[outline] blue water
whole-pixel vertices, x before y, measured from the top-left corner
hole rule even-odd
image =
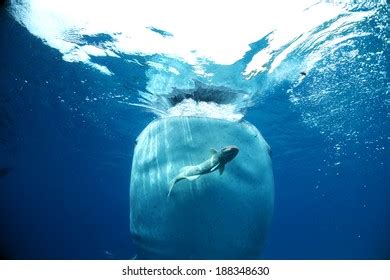
[[[61,54],[34,36],[2,8],[0,17],[0,257],[7,259],[131,259],[135,254],[129,228],[129,186],[131,165],[135,139],[147,124],[158,117],[144,108],[130,105],[123,101],[124,93],[133,102],[137,100],[140,91],[145,93],[148,67],[140,65],[150,57],[124,55],[118,58],[96,57],[94,62],[106,65],[115,75],[105,75],[81,63],[64,62]],[[278,79],[284,72],[262,73],[251,80],[249,87],[260,87],[264,93],[249,106],[245,102],[245,118],[259,129],[271,147],[275,182],[275,205],[274,214],[262,258],[267,259],[390,259],[390,212],[388,180],[389,147],[388,104],[389,80],[388,75],[388,43],[383,35],[383,27],[387,28],[388,8],[385,4],[374,16],[355,26],[370,34],[352,39],[352,44],[326,52],[316,66],[306,73],[300,74],[306,68],[294,67],[288,70],[289,79]],[[226,78],[226,86],[242,89],[245,85],[245,80],[228,80],[231,75],[267,44],[266,38],[259,38],[239,63],[230,67],[210,65],[209,70],[217,73],[218,87]],[[307,47],[290,53],[281,71],[314,50]],[[107,40],[105,34],[88,39],[90,43]],[[352,58],[344,55],[358,49],[360,56]],[[141,63],[125,64],[122,59],[134,59]]]

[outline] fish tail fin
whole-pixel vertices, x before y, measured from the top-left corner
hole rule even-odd
[[[177,181],[178,181],[177,178],[175,178],[171,180],[169,184],[169,191],[167,196],[167,200],[169,198],[173,188]]]

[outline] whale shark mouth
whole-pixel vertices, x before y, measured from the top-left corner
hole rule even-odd
[[[194,80],[195,87],[191,89],[181,89],[173,88],[172,92],[168,98],[171,105],[174,106],[180,103],[186,99],[191,99],[197,102],[211,102],[219,104],[228,104],[237,103],[237,100],[241,98],[241,96],[245,94],[245,92],[231,89],[231,88],[224,86],[213,86],[207,85],[199,81]]]
[[[244,97],[248,96],[245,92],[236,90],[223,86],[210,86],[194,80],[195,87],[191,89],[187,89],[183,90],[174,88],[168,99],[169,103],[172,107],[167,110],[167,116],[197,116],[204,117],[204,116],[232,121],[238,121],[242,119],[246,109],[250,104],[249,99],[245,102]],[[238,106],[235,104],[246,104],[242,106]]]
[[[250,94],[243,91],[230,88],[226,86],[217,86],[205,84],[197,80],[193,80],[193,87],[181,89],[174,87],[167,95],[157,95],[146,92],[141,92],[142,100],[143,104],[151,104],[147,108],[161,117],[184,116],[211,117],[210,118],[224,119],[230,121],[240,121],[244,116],[246,109],[252,105],[252,99]]]

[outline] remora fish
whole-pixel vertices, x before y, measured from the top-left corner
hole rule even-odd
[[[198,179],[202,175],[210,173],[218,169],[220,174],[222,174],[224,170],[225,165],[230,161],[235,158],[239,151],[239,148],[235,146],[229,146],[222,148],[219,152],[214,149],[210,150],[212,155],[211,158],[203,162],[198,165],[192,166],[186,166],[180,169],[179,174],[175,178],[170,181],[169,188],[168,197],[169,197],[174,186],[178,181],[185,179],[192,181]]]

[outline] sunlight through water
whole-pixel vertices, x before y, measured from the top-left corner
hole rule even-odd
[[[104,98],[116,99],[119,103],[143,107],[159,116],[205,116],[236,121],[243,119],[248,108],[255,106],[277,86],[286,84],[286,94],[305,124],[316,129],[330,139],[336,134],[343,135],[346,140],[359,141],[359,133],[353,122],[357,117],[374,129],[376,124],[370,121],[371,110],[386,110],[384,100],[389,88],[386,66],[388,47],[386,36],[388,18],[386,2],[332,1],[267,1],[260,5],[255,1],[229,1],[222,6],[204,1],[195,1],[191,4],[174,1],[142,1],[132,2],[115,0],[109,3],[101,1],[85,1],[13,0],[9,8],[15,19],[46,44],[60,52],[64,61],[82,63],[104,75],[117,76],[116,69],[111,66],[111,62],[120,60],[120,64],[141,67],[147,78],[146,86],[137,90],[115,94],[107,93]],[[368,45],[366,37],[376,41],[376,46]],[[344,89],[352,90],[353,95],[346,95]],[[377,84],[368,81],[376,80]]]

